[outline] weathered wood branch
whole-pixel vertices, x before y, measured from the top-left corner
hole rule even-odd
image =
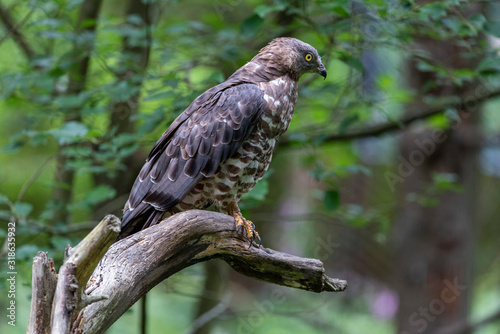
[[[68,252],[69,256],[61,268],[53,305],[52,320],[52,333],[56,333],[54,324],[63,323],[62,327],[57,327],[57,333],[101,333],[114,323],[124,312],[153,287],[173,274],[193,264],[215,258],[219,258],[244,275],[268,282],[315,292],[332,291],[343,291],[347,285],[346,281],[327,277],[322,262],[318,260],[302,258],[260,247],[250,246],[249,241],[235,231],[234,218],[219,213],[197,210],[193,210],[175,215],[157,225],[141,231],[110,246],[102,259],[102,247],[107,245],[110,236],[99,232],[99,226],[76,247]],[[101,259],[89,280],[83,293],[79,294],[88,272],[99,259]],[[80,271],[80,266],[91,267]],[[56,296],[65,296],[61,300]]]
[[[104,255],[117,236],[120,230],[120,220],[114,216],[108,215],[74,248],[68,248],[66,252],[67,257],[60,269],[52,307],[51,327],[52,333],[56,334],[61,333],[69,333],[73,322],[76,318],[78,312],[81,308],[81,303],[86,299],[82,293],[84,286],[100,260]]]
[[[57,280],[57,274],[54,267],[54,263],[52,259],[49,259],[47,253],[43,252],[39,252],[33,261],[32,272],[32,297],[29,323],[27,333],[33,333],[46,334],[50,333],[51,311],[51,306],[53,301]]]

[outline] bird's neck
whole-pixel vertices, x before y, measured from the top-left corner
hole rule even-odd
[[[252,83],[270,82],[284,76],[290,76],[286,73],[280,69],[280,66],[274,66],[272,62],[262,63],[257,60],[253,58],[253,60],[244,65],[231,76],[235,78],[242,79],[247,82]],[[299,79],[293,78],[289,78],[295,81]]]
[[[287,76],[283,76],[268,82],[261,82],[257,84],[264,94],[263,97],[267,108],[265,108],[262,117],[262,122],[261,126],[264,133],[270,138],[278,139],[287,129],[290,123],[297,100],[298,94],[296,81],[292,80]]]

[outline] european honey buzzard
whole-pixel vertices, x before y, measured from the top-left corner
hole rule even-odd
[[[237,226],[252,240],[259,237],[252,223],[243,217],[237,204],[242,195],[252,189],[268,169],[277,140],[288,128],[298,97],[297,82],[303,73],[317,73],[326,78],[327,73],[315,48],[295,38],[276,38],[265,47],[249,62],[240,68],[224,82],[208,90],[195,99],[185,111],[180,114],[160,138],[150,153],[133,186],[128,200],[125,204],[120,239],[159,222],[164,214],[170,214],[191,209],[204,209],[212,205],[218,211],[234,216]]]

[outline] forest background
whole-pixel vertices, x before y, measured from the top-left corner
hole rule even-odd
[[[500,57],[500,5],[494,1],[370,1],[230,0],[226,1],[110,0],[5,0],[0,3],[0,305],[0,333],[23,333],[28,325],[32,257],[44,250],[60,265],[65,246],[77,244],[106,213],[120,213],[131,186],[151,147],[170,123],[199,94],[225,79],[275,37],[294,36],[317,48],[329,73],[326,80],[310,74],[300,80],[299,100],[290,129],[282,139],[266,178],[241,201],[245,216],[255,222],[265,247],[323,260],[329,275],[346,279],[350,285],[344,293],[320,295],[262,283],[243,277],[217,261],[196,265],[168,279],[148,294],[146,320],[148,333],[460,333],[494,334],[500,332]],[[17,319],[15,328],[7,324],[8,288],[8,222],[16,222],[15,257]],[[139,302],[110,329],[108,333],[138,333],[141,321]],[[195,321],[205,314],[210,322]]]

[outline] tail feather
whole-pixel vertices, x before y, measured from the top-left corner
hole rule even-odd
[[[122,219],[121,227],[121,231],[118,237],[117,236],[117,241],[148,227],[154,225],[159,222],[164,213],[163,211],[159,211],[150,205],[146,203],[141,203],[133,210],[128,209],[124,213]]]

